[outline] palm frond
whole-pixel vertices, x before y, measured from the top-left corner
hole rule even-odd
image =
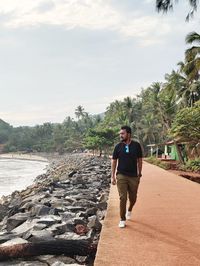
[[[156,8],[158,12],[161,12],[166,13],[171,10],[173,10],[174,3],[178,2],[178,0],[156,0]],[[186,21],[189,21],[191,17],[192,19],[194,15],[195,14],[193,13],[197,11],[198,0],[188,0],[189,4],[191,7],[191,12],[190,10],[186,17]]]
[[[156,3],[156,8],[158,12],[163,11],[165,13],[169,11],[170,10],[172,10],[173,6],[173,1],[169,0],[157,0]]]
[[[192,61],[190,60],[194,60],[197,55],[200,55],[200,47],[196,46],[193,46],[193,47],[186,49],[185,54],[185,58],[187,62]]]
[[[200,43],[200,35],[196,32],[191,32],[188,34],[187,35],[185,39],[186,44],[192,44],[194,42]]]

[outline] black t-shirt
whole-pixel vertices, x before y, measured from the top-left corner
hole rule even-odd
[[[118,162],[117,173],[120,173],[129,176],[133,177],[137,177],[137,158],[143,158],[141,146],[138,142],[132,140],[130,144],[128,146],[123,142],[118,143],[115,147],[113,152],[112,159],[118,159]]]

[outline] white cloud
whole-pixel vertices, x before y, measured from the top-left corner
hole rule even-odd
[[[67,29],[71,29],[77,27],[95,30],[103,30],[105,29],[119,32],[124,38],[138,38],[145,46],[160,41],[160,36],[167,34],[170,31],[166,21],[161,21],[159,17],[155,17],[143,15],[142,17],[138,12],[130,12],[129,16],[112,6],[110,0],[40,0],[0,0],[0,15],[7,15],[7,19],[2,22],[2,26],[10,28],[29,27],[34,27],[42,25],[56,25],[65,27]],[[159,37],[153,33],[159,28]]]

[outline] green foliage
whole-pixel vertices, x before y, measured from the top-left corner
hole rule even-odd
[[[164,162],[159,159],[158,159],[155,157],[152,156],[150,157],[145,158],[145,162],[146,161],[150,163],[160,167],[166,170],[170,169],[170,165]]]
[[[179,166],[179,169],[185,171],[189,171],[200,172],[200,158],[195,158],[197,159],[189,160],[187,161],[185,165],[183,165]]]
[[[181,109],[177,114],[171,128],[170,133],[174,138],[176,138],[181,141],[190,141],[198,143],[200,140],[200,101],[199,101],[193,106],[195,107],[189,107]]]
[[[4,121],[0,119],[0,144],[5,143],[8,139],[8,137],[12,130],[12,128],[9,124]]]
[[[103,150],[108,153],[113,146],[116,135],[115,131],[111,129],[107,128],[105,129],[90,129],[84,139],[84,144],[85,148],[91,149],[94,150],[99,150],[101,155]]]
[[[37,125],[34,127],[21,127],[13,128],[4,121],[0,120],[0,143],[4,144],[4,152],[24,151],[33,150],[33,151],[50,152],[56,151],[60,153],[68,152],[72,152],[74,150],[78,150],[80,151],[84,149],[83,141],[89,129],[94,128],[100,123],[102,122],[101,116],[96,115],[92,116],[85,112],[83,106],[78,106],[75,111],[78,121],[76,121],[72,118],[68,116],[62,123],[58,123],[54,124],[50,123],[45,123],[42,125]],[[100,140],[104,143],[106,141]]]

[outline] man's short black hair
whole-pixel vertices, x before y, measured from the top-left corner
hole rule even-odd
[[[122,130],[126,130],[126,132],[131,134],[132,132],[132,131],[130,127],[125,125],[126,126],[122,126],[121,128]]]

